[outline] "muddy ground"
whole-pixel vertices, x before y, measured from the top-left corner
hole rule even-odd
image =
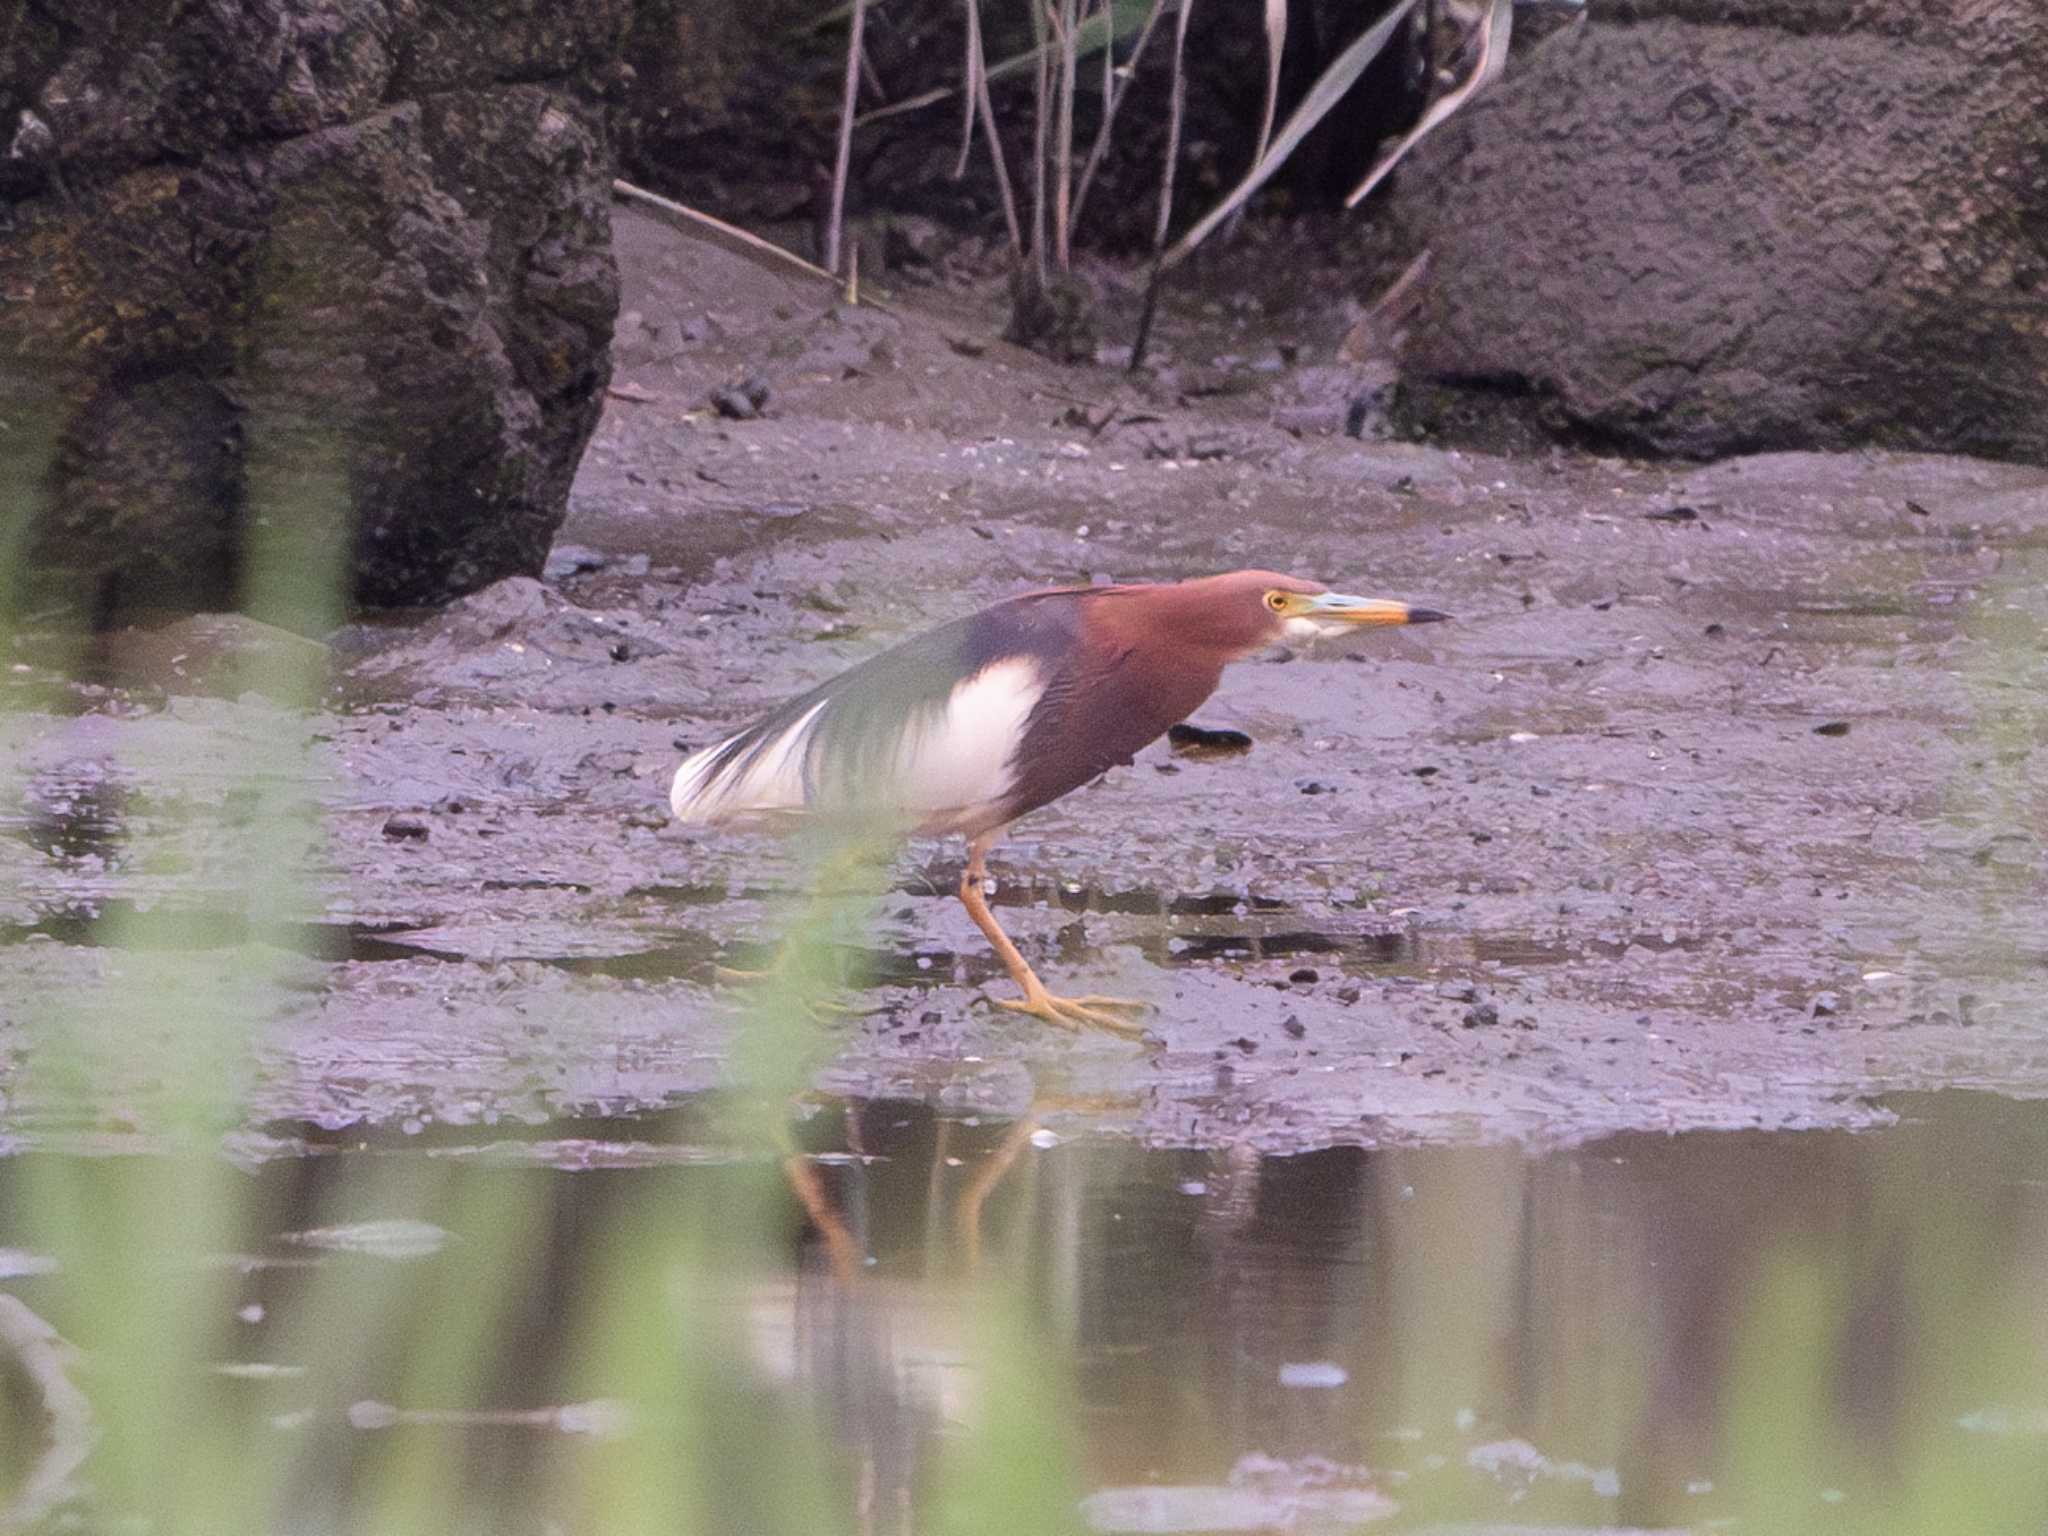
[[[31,646],[9,673],[0,867],[0,1012],[17,1062],[68,1023],[93,1045],[90,1089],[14,1083],[9,1130],[117,1129],[162,1082],[134,1062],[155,998],[196,997],[258,946],[284,984],[254,1070],[255,1127],[290,1144],[306,1129],[429,1128],[485,1140],[571,1117],[633,1110],[732,1080],[726,1051],[743,999],[709,974],[771,941],[799,874],[792,850],[767,839],[668,826],[665,785],[679,755],[908,632],[1045,582],[1171,578],[1255,563],[1452,610],[1458,622],[1237,666],[1198,721],[1251,735],[1248,757],[1195,761],[1164,747],[1020,824],[995,858],[1000,913],[1055,988],[1147,997],[1159,1046],[1057,1032],[987,1006],[1009,985],[952,895],[958,846],[909,848],[864,940],[881,977],[815,1035],[819,1088],[1008,1112],[1040,1099],[1054,1128],[1267,1148],[1466,1139],[1572,1142],[1617,1129],[1869,1124],[1889,1091],[1958,1084],[2032,1095],[2048,1089],[2038,976],[2047,951],[2032,756],[2043,739],[2048,469],[1926,457],[1770,455],[1698,467],[1555,455],[1511,459],[1342,435],[1372,372],[1333,362],[1346,314],[1195,295],[1168,318],[1159,378],[1053,365],[1000,343],[994,286],[897,284],[889,308],[855,308],[622,209],[620,370],[547,580],[509,582],[434,614],[353,626],[332,638],[333,694],[311,717],[207,678],[213,654],[296,643],[205,620],[113,639],[93,682],[68,682]],[[288,857],[250,844],[256,806],[311,761],[327,819],[294,895]],[[724,419],[706,397],[753,377],[770,389],[759,418]],[[1135,293],[1111,290],[1104,335],[1127,340]]]

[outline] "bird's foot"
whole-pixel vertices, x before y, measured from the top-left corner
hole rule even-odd
[[[1029,990],[1025,997],[1017,999],[993,999],[996,1005],[1007,1010],[1024,1013],[1068,1029],[1097,1028],[1132,1038],[1141,1038],[1148,1032],[1137,1019],[1119,1016],[1124,1014],[1137,1015],[1150,1011],[1151,1005],[1141,1000],[1091,995],[1070,998],[1057,996],[1041,987]]]

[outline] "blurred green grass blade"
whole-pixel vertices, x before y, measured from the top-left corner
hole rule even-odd
[[[1797,1529],[1821,1510],[1820,1497],[1831,1476],[1830,1415],[1831,1375],[1834,1367],[1832,1326],[1844,1299],[1819,1262],[1809,1255],[1782,1249],[1764,1259],[1746,1311],[1723,1408],[1728,1465],[1719,1483],[1740,1490],[1748,1517],[1766,1529]]]
[[[1033,1316],[1021,1288],[1004,1276],[983,1285],[973,1300],[973,1356],[977,1364],[974,1421],[967,1433],[942,1449],[929,1528],[943,1536],[1053,1536],[1086,1530],[1080,1511],[1074,1427],[1080,1419],[1069,1380],[1052,1362],[1060,1357]]]
[[[476,1410],[512,1406],[492,1401],[493,1372],[503,1365],[507,1340],[516,1337],[528,1288],[544,1281],[547,1267],[538,1247],[547,1232],[539,1185],[521,1170],[470,1168],[466,1177],[444,1173],[442,1183],[459,1185],[449,1215],[452,1249],[425,1266],[392,1265],[427,1279],[424,1290],[415,1282],[398,1296],[398,1314],[375,1320],[381,1343],[409,1342],[393,1405],[400,1410]],[[409,1428],[390,1433],[368,1498],[373,1530],[439,1532],[457,1527],[472,1500],[462,1459],[446,1455],[439,1442],[447,1432]],[[494,1283],[477,1289],[478,1277]]]

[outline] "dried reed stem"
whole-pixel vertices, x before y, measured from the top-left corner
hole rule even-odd
[[[844,199],[850,164],[851,137],[861,78],[861,64],[864,23],[867,0],[853,0],[841,116],[824,254],[824,267],[837,274],[844,219]]]
[[[1134,43],[1124,77],[1117,82],[1112,47],[1104,49],[1105,71],[1104,110],[1095,138],[1079,179],[1073,205],[1073,222],[1078,226],[1082,211],[1100,165],[1107,151],[1116,114],[1135,79],[1136,70],[1159,18],[1163,13],[1166,0],[1153,0]]]
[[[1035,51],[1035,108],[1033,174],[1033,220],[1031,253],[1038,286],[1042,290],[1047,286],[1046,239],[1046,188],[1049,148],[1050,51],[1042,40]]]
[[[1078,66],[1077,39],[1078,18],[1075,0],[1060,0],[1054,18],[1060,45],[1057,119],[1054,152],[1054,227],[1057,265],[1062,272],[1070,270],[1072,162],[1074,96]]]
[[[1171,218],[1174,186],[1183,124],[1185,97],[1185,46],[1193,0],[1180,0],[1176,22],[1170,96],[1169,127],[1154,240],[1155,250],[1163,249]]]
[[[955,181],[964,176],[969,163],[975,118],[979,100],[983,62],[981,38],[979,0],[964,0],[966,20],[966,48],[963,70],[964,91],[960,146],[952,176]]]

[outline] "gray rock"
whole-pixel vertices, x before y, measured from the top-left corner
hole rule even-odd
[[[1444,429],[1510,419],[1632,450],[1708,455],[1768,446],[1884,445],[2036,459],[2048,456],[2048,336],[2037,323],[2048,272],[2035,167],[2048,149],[2048,10],[2034,1],[1837,0],[1791,7],[1765,0],[1619,0],[1516,57],[1503,80],[1415,155],[1397,192],[1396,212],[1414,242],[1435,255],[1403,355],[1402,413],[1410,425]]]
[[[0,59],[0,88],[36,120],[31,144],[0,167],[0,414],[10,425],[0,477],[38,493],[28,543],[32,596],[110,615],[152,607],[195,608],[234,600],[245,586],[245,528],[298,528],[345,571],[353,598],[367,604],[433,602],[514,572],[538,572],[603,396],[618,285],[609,250],[608,159],[603,101],[630,0],[599,0],[558,13],[503,0],[465,7],[386,0],[229,0],[164,18],[146,0],[79,0],[65,28],[28,29]]]

